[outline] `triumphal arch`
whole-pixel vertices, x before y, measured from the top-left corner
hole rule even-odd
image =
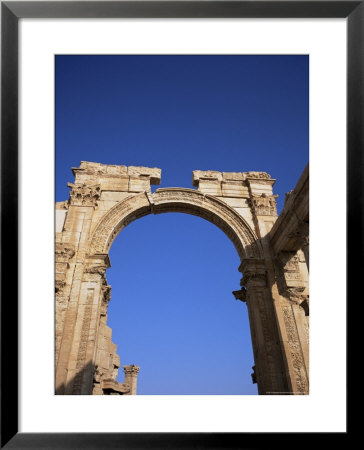
[[[233,291],[235,298],[247,304],[255,364],[251,378],[257,383],[259,394],[309,394],[309,356],[308,233],[309,212],[308,191],[308,167],[306,167],[293,190],[286,194],[284,209],[278,217],[276,207],[276,196],[273,192],[274,179],[266,172],[240,172],[194,171],[191,178],[194,189],[182,188],[163,188],[151,193],[151,185],[159,185],[162,171],[157,168],[109,165],[82,161],[79,168],[73,168],[74,182],[70,184],[70,199],[56,204],[56,237],[55,250],[56,272],[55,286],[56,294],[56,328],[55,344],[56,394],[109,395],[136,395],[138,368],[134,365],[124,366],[125,382],[120,384],[116,379],[120,363],[107,321],[107,309],[112,289],[107,283],[106,272],[110,264],[108,253],[115,237],[129,223],[148,214],[178,212],[196,215],[215,224],[231,239],[241,260],[239,270],[242,274],[240,289]]]

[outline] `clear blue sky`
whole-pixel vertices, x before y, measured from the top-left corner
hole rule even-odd
[[[73,181],[71,167],[79,166],[81,160],[113,164],[158,167],[162,169],[161,185],[151,187],[192,187],[192,170],[243,171],[265,171],[278,180],[273,189],[278,196],[278,212],[282,211],[285,193],[293,188],[308,161],[308,141],[309,105],[308,100],[309,56],[245,56],[241,55],[181,56],[74,56],[56,55],[56,202],[68,199],[67,181]],[[112,266],[107,272],[107,278],[112,287],[108,321],[113,330],[113,340],[117,345],[122,364],[135,364],[141,367],[138,379],[138,394],[256,394],[257,390],[250,377],[254,363],[246,305],[234,299],[231,291],[239,289],[241,275],[238,271],[239,258],[233,245],[221,230],[203,219],[185,214],[169,213],[147,216],[128,225],[115,240],[110,252]],[[122,368],[118,380],[123,381]]]

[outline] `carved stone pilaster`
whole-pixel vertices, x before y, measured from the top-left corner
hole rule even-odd
[[[278,270],[281,274],[280,287],[281,294],[288,293],[293,289],[305,291],[304,281],[300,269],[300,259],[299,255],[295,252],[280,252],[276,260]]]
[[[99,185],[87,185],[86,183],[78,184],[68,183],[67,185],[71,188],[70,195],[69,203],[72,205],[81,206],[97,206],[97,201],[100,197],[101,193],[101,189]]]
[[[260,394],[272,394],[285,391],[287,389],[281,377],[283,369],[283,362],[279,347],[277,343],[279,338],[276,323],[274,317],[274,307],[270,292],[266,271],[266,264],[264,259],[249,258],[243,261],[239,268],[243,275],[241,285],[246,287],[246,301],[248,308],[254,351],[255,366],[254,379],[258,385],[258,390]]]
[[[287,306],[282,308],[285,327],[286,328],[287,340],[289,350],[290,364],[293,369],[294,382],[296,391],[293,393],[298,394],[308,394],[309,390],[308,382],[308,378],[304,361],[304,357],[297,329],[295,318],[291,306]]]

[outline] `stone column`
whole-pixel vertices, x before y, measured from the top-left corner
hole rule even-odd
[[[125,376],[125,384],[129,386],[130,387],[130,391],[127,395],[136,395],[137,391],[137,377],[140,369],[141,368],[133,364],[132,365],[128,365],[122,366],[124,370]]]
[[[78,312],[81,286],[84,269],[84,242],[87,238],[89,231],[93,208],[92,204],[82,205],[74,204],[71,197],[69,207],[63,231],[60,237],[62,245],[66,248],[70,248],[74,249],[74,255],[68,263],[68,267],[65,276],[66,284],[62,290],[68,295],[65,296],[64,310],[61,317],[59,313],[58,301],[56,315],[57,330],[60,334],[57,344],[56,383],[56,393],[61,395],[65,393],[66,384],[69,373],[69,362]],[[60,257],[56,253],[56,265]],[[59,268],[57,264],[56,269],[58,273]],[[56,278],[60,275],[56,274]]]
[[[243,274],[242,284],[246,289],[246,301],[248,309],[251,330],[255,364],[255,379],[258,385],[258,392],[265,395],[288,393],[289,389],[286,379],[275,314],[273,301],[270,290],[267,283],[266,269],[264,260],[259,260],[251,258],[243,262],[239,269]]]
[[[308,324],[309,306],[308,283],[308,273],[305,261],[304,262],[302,251],[296,252],[280,252],[277,259],[276,268],[276,277],[279,294],[276,308],[285,360],[286,370],[289,376],[292,393],[297,394],[309,394],[309,341]]]
[[[77,308],[77,316],[75,322],[73,334],[73,339],[68,364],[67,379],[65,389],[65,394],[72,395],[88,395],[92,394],[93,377],[95,366],[96,345],[97,341],[99,326],[100,310],[104,293],[104,286],[107,285],[105,277],[105,272],[109,264],[108,255],[96,255],[86,259],[84,265]]]

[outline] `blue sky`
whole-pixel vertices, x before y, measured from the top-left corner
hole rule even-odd
[[[309,59],[307,55],[277,56],[229,55],[159,56],[153,55],[77,56],[57,55],[56,60],[56,202],[68,199],[67,181],[73,181],[71,169],[83,160],[112,164],[158,167],[162,169],[161,185],[152,187],[153,191],[160,187],[192,187],[192,170],[245,171],[265,171],[278,180],[273,189],[278,196],[278,213],[283,209],[284,194],[293,188],[308,161],[308,143],[309,105],[308,101]],[[246,305],[234,299],[231,291],[239,289],[241,275],[238,271],[239,258],[233,245],[221,230],[203,219],[185,214],[169,213],[147,216],[128,225],[114,241],[110,253],[112,267],[107,272],[107,278],[112,287],[108,321],[123,364],[138,364],[141,368],[138,379],[138,394],[198,394],[246,395],[258,393],[250,377],[254,363]],[[121,369],[119,380],[124,381]]]

